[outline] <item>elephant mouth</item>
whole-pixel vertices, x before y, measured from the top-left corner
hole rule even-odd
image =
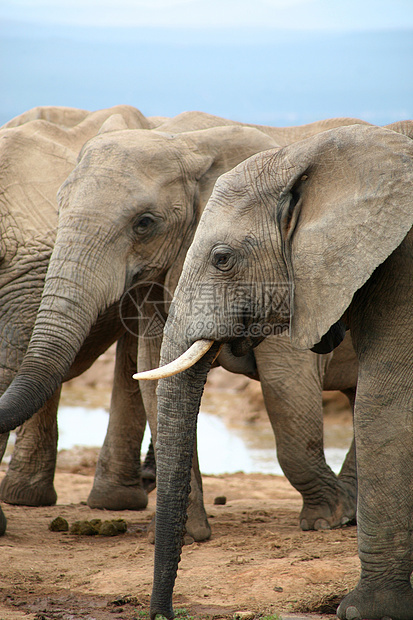
[[[215,355],[212,364],[218,356],[224,344],[211,339],[201,339],[195,341],[186,351],[173,361],[163,366],[147,371],[135,373],[132,377],[137,380],[158,380],[181,373],[194,365],[210,350],[213,345],[216,345]],[[229,342],[231,353],[236,357],[242,357],[246,355],[264,339],[263,337],[249,337],[237,338]]]
[[[257,346],[264,340],[265,336],[255,336],[247,335],[249,336],[241,337],[237,338],[229,342],[231,353],[236,357],[242,357],[248,354],[251,350]]]

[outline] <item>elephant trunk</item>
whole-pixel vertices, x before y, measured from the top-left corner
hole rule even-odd
[[[96,319],[99,313],[106,309],[114,300],[109,298],[107,293],[111,278],[107,275],[113,271],[107,258],[92,256],[85,251],[87,258],[82,261],[77,260],[73,253],[71,257],[61,256],[57,243],[50,262],[41,303],[28,349],[21,366],[14,380],[0,399],[0,434],[14,429],[28,419],[45,404],[62,382]],[[98,275],[105,273],[105,278]]]
[[[197,417],[204,385],[208,371],[220,345],[214,344],[206,354],[193,366],[180,374],[161,379],[158,385],[158,427],[156,451],[157,465],[157,492],[154,581],[151,602],[151,617],[153,620],[158,613],[168,618],[173,618],[172,594],[177,572],[185,526],[187,505],[190,488],[190,473],[196,434]],[[162,344],[161,363],[165,365],[180,355],[190,346],[192,342],[186,342],[176,345],[166,333]],[[174,338],[179,341],[178,330],[174,330]]]

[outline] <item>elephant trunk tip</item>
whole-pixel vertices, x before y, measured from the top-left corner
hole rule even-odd
[[[175,615],[171,604],[165,606],[161,605],[155,605],[151,602],[150,613],[150,620],[155,620],[157,616],[161,616],[169,620],[173,620],[175,617]]]
[[[35,379],[28,379],[27,377],[16,375],[15,379],[5,392],[0,399],[0,433],[5,433],[15,429],[35,414],[46,402],[53,394],[59,385],[58,381],[49,384],[47,389],[43,382]]]

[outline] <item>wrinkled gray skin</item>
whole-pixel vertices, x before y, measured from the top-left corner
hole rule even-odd
[[[17,403],[18,417],[11,420],[12,426],[21,423],[69,376],[69,369],[92,325],[134,284],[157,279],[173,290],[203,207],[218,176],[252,154],[274,146],[275,142],[267,134],[276,134],[279,142],[298,139],[299,128],[305,136],[332,126],[355,123],[357,119],[334,119],[298,128],[242,128],[240,124],[177,136],[143,131],[121,131],[118,119],[108,119],[104,132],[85,146],[79,164],[60,193],[61,205],[58,234],[46,281],[45,291],[30,350],[19,373],[24,405]],[[257,362],[272,423],[276,432],[280,459],[289,479],[302,493],[305,502],[300,522],[303,529],[335,527],[355,518],[355,485],[354,456],[352,452],[338,481],[326,464],[322,444],[321,388],[346,390],[351,399],[356,375],[352,347],[343,348],[342,356],[348,365],[340,372],[331,363],[331,356],[325,356],[321,362],[312,353],[292,354],[287,343],[279,340],[269,350],[266,342],[257,356]],[[142,406],[137,383],[130,379],[136,364],[136,340],[128,331],[119,341],[116,359],[116,373],[108,432],[100,456],[93,488],[88,500],[89,506],[113,509],[141,508],[145,503],[140,485],[138,460],[142,431]],[[187,529],[191,537],[200,540],[210,537],[210,529],[203,506],[201,481],[195,458],[192,493]],[[162,129],[181,130],[185,125],[207,127],[232,122],[199,113],[186,113],[163,124]],[[158,365],[161,331],[157,339],[139,338],[139,368],[144,369]],[[29,503],[20,482],[24,463],[22,458],[12,484],[17,493],[11,494],[10,471],[3,487],[3,499]],[[52,484],[55,453],[55,431],[49,441],[39,442],[50,461],[48,486],[44,483],[43,490],[49,503],[56,499]],[[156,403],[153,384],[142,385],[142,394],[152,433],[156,434]],[[226,368],[251,375],[256,369],[253,357],[241,362],[224,352],[220,359]],[[112,313],[113,333],[101,335],[99,352],[121,335],[123,327]],[[154,307],[150,299],[144,314],[150,319]],[[148,232],[140,220],[148,220],[156,227]],[[55,402],[50,417],[50,425],[55,424]],[[26,440],[27,454],[34,448]],[[37,478],[34,486],[40,493],[41,487]],[[291,431],[296,443],[291,451]],[[145,299],[147,290],[136,293]],[[276,366],[268,357],[280,359]]]
[[[57,226],[57,211],[56,194],[61,184],[75,166],[78,154],[84,143],[98,133],[104,123],[113,127],[114,122],[121,117],[123,126],[134,128],[153,126],[138,110],[129,106],[117,106],[108,110],[101,110],[93,113],[72,108],[50,107],[35,108],[15,118],[0,129],[0,185],[1,189],[0,208],[0,393],[4,392],[14,377],[22,361],[27,348],[39,305],[47,269],[54,244]],[[8,472],[1,485],[2,498],[11,503],[30,505],[46,505],[55,503],[56,495],[53,485],[56,455],[57,433],[56,414],[61,386],[31,420],[20,429]],[[101,317],[64,378],[70,378],[83,372],[120,334],[119,328],[114,329],[112,315],[117,316],[118,309],[113,307],[106,317]],[[2,456],[7,443],[8,433],[0,437],[0,452]],[[5,519],[0,516],[0,533],[4,533]]]
[[[172,618],[172,593],[180,553],[191,458],[191,445],[204,381],[219,342],[224,340],[235,354],[243,353],[260,341],[250,336],[252,326],[275,325],[289,327],[292,347],[307,351],[332,334],[339,323],[349,327],[359,364],[355,419],[358,483],[358,529],[361,576],[358,587],[344,598],[337,612],[343,620],[391,618],[395,620],[413,620],[413,591],[410,581],[413,565],[413,409],[412,326],[413,214],[411,190],[413,179],[413,143],[409,138],[383,128],[356,126],[332,130],[285,148],[256,155],[219,178],[188,253],[165,327],[160,364],[169,363],[198,339],[213,339],[213,347],[196,365],[181,374],[158,381],[157,506],[155,572],[151,611]],[[253,296],[250,315],[242,312],[234,294],[234,283],[277,283],[284,292],[283,304],[268,305],[258,293]],[[219,301],[212,316],[192,315],[193,301],[206,283],[214,287]],[[237,324],[244,326],[245,337],[233,338],[230,329]],[[227,337],[221,337],[222,325],[227,328]]]

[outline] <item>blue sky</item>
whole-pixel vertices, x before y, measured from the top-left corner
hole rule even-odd
[[[200,110],[239,121],[275,125],[301,124],[332,116],[352,116],[380,124],[413,117],[413,0],[0,0],[0,56],[5,60],[0,67],[2,94],[0,101],[0,125],[25,110],[40,105],[63,105],[93,110],[124,103],[140,108],[144,114],[172,116],[186,110]]]
[[[163,27],[200,28],[223,27],[240,28],[244,27],[313,30],[367,30],[406,28],[413,28],[413,0],[407,0],[3,0],[0,4],[0,20],[20,20],[43,25],[58,24],[82,26]]]

